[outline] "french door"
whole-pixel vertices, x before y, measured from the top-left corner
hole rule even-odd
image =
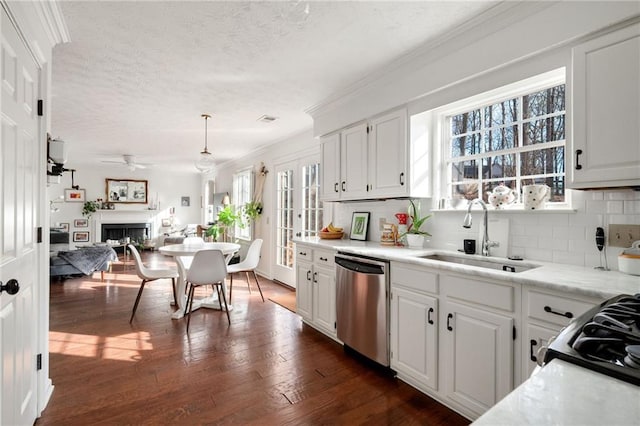
[[[319,164],[317,156],[311,156],[276,166],[276,194],[275,249],[276,255],[274,271],[274,278],[295,288],[295,268],[294,237],[310,237],[317,236],[318,231],[322,228],[322,204],[319,199],[320,193],[320,187]]]

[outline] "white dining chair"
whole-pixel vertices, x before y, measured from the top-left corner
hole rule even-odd
[[[194,246],[205,244],[203,238],[195,236],[190,237],[186,237],[181,244],[185,245]],[[181,256],[182,265],[184,266],[186,272],[189,270],[193,257],[191,256]]]
[[[230,325],[230,317],[224,289],[224,281],[227,274],[227,267],[224,254],[219,250],[199,250],[195,255],[186,276],[187,291],[188,296],[184,314],[188,315],[187,322],[187,331],[188,333],[193,302],[194,292],[196,287],[210,285],[216,289],[218,294],[218,300],[220,304],[220,309],[225,311]]]
[[[254,278],[260,293],[263,303],[264,301],[263,294],[255,270],[259,264],[261,249],[263,241],[262,239],[255,239],[250,245],[244,260],[236,264],[228,265],[227,268],[227,272],[230,277],[229,293],[230,293],[229,301],[231,304],[232,297],[233,277],[234,273],[241,272],[245,272],[249,291],[251,294],[251,289],[249,272],[253,273]]]
[[[171,279],[172,283],[172,289],[174,301],[176,305],[178,304],[176,294],[176,278],[178,278],[178,273],[176,270],[167,268],[153,268],[145,266],[138,251],[133,244],[129,244],[124,250],[128,249],[132,253],[135,260],[136,272],[138,276],[142,279],[140,286],[133,308],[132,314],[129,322],[132,323],[134,317],[143,291],[146,283],[152,281],[163,279]]]

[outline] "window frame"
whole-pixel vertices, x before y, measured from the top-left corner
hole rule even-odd
[[[253,167],[242,169],[233,174],[233,203],[237,214],[239,214],[244,227],[240,227],[239,224],[235,224],[234,234],[237,239],[251,242],[253,234],[253,226],[251,221],[246,221],[243,212],[244,205],[251,201],[254,187],[254,178]],[[244,180],[247,180],[246,188],[239,183]]]
[[[564,160],[565,198],[563,202],[551,202],[546,204],[546,208],[550,210],[560,210],[571,209],[571,202],[570,189],[566,188],[567,171],[566,167],[567,145],[566,141],[570,138],[569,119],[570,112],[569,107],[570,89],[566,75],[566,67],[557,69],[454,102],[448,104],[431,111],[427,118],[434,143],[434,159],[439,162],[435,168],[440,174],[434,181],[434,188],[437,195],[434,199],[451,199],[450,189],[453,184],[451,163],[473,160],[482,162],[484,158],[505,155],[511,155],[520,156],[522,153],[560,147],[564,147]],[[528,145],[522,145],[524,128],[521,124],[554,116],[559,114],[546,114],[533,119],[520,116],[517,122],[520,146],[501,150],[457,157],[451,157],[451,117],[515,98],[521,98],[529,94],[554,87],[561,84],[565,84],[564,132],[565,136],[564,140]],[[515,177],[482,179],[479,175],[478,180],[480,184],[488,182],[496,182],[502,180],[512,180],[516,182],[516,188],[520,190],[522,179],[520,172],[521,160],[517,159],[515,165],[517,172]],[[524,210],[522,201],[519,196],[512,205],[508,206],[507,210]],[[544,176],[548,177],[554,174],[528,175],[526,179]],[[522,111],[521,101],[518,110]],[[439,209],[447,209],[441,205]],[[490,127],[483,127],[483,131]]]

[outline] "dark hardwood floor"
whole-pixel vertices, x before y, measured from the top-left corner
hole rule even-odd
[[[268,300],[270,296],[291,290],[261,277],[265,300],[263,304],[256,288],[250,296],[242,273],[235,278],[230,325],[221,311],[202,309],[193,313],[188,335],[185,320],[170,320],[172,314],[170,280],[147,283],[132,326],[128,321],[140,281],[131,266],[126,270],[116,264],[101,283],[99,274],[51,283],[50,342],[50,372],[55,390],[37,425],[154,424],[180,423],[187,424],[382,424],[467,425],[469,421],[398,380],[345,353],[340,345],[302,323],[299,316]],[[145,261],[157,265],[172,265],[172,260],[156,253],[144,253]]]

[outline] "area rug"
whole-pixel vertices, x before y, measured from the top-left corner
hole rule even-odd
[[[277,295],[269,297],[269,300],[291,311],[292,312],[296,313],[296,293],[293,291]]]

